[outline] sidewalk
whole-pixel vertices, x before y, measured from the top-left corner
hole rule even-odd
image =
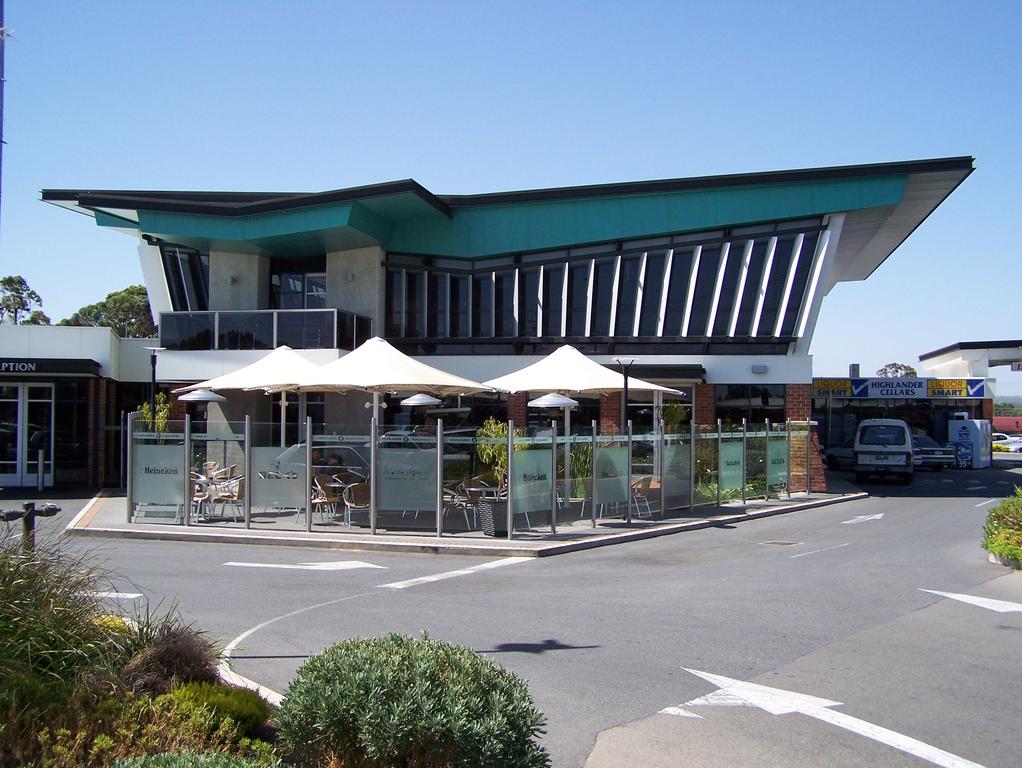
[[[435,532],[370,533],[337,525],[314,524],[314,531],[247,529],[242,526],[199,523],[188,526],[165,523],[127,522],[127,504],[124,495],[102,493],[96,497],[67,525],[68,535],[242,544],[263,544],[360,551],[379,551],[454,554],[497,557],[541,557],[640,540],[866,498],[868,494],[840,480],[837,493],[794,494],[791,498],[752,501],[696,509],[693,516],[663,521],[635,520],[630,525],[619,519],[605,519],[594,528],[587,519],[569,524],[558,523],[558,533],[517,532],[512,540],[461,534],[436,537]]]

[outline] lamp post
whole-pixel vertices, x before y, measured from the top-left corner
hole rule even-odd
[[[157,356],[159,351],[164,351],[166,348],[158,346],[147,346],[146,349],[150,350],[151,356],[151,376],[150,399],[151,417],[155,424],[156,414],[156,406],[155,402],[156,396],[156,384]]]
[[[614,360],[622,367],[623,377],[623,387],[620,422],[620,430],[626,429],[627,423],[628,388],[629,372],[630,366],[636,362],[636,358],[626,357],[615,357]]]

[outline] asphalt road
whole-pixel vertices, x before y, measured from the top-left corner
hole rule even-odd
[[[280,547],[81,540],[67,545],[88,548],[112,570],[116,590],[143,593],[153,602],[178,606],[182,614],[225,644],[257,626],[232,652],[236,671],[282,693],[302,660],[339,640],[361,634],[422,633],[469,646],[524,675],[548,721],[547,744],[556,766],[679,765],[971,765],[1020,765],[1021,612],[1002,613],[928,592],[924,589],[1022,602],[1022,575],[987,562],[978,542],[986,508],[1022,481],[1022,465],[1002,465],[985,471],[918,472],[913,485],[870,483],[871,499],[552,558],[532,559],[396,588],[385,586],[485,564],[485,559],[456,556],[335,552]],[[853,724],[835,725],[831,714],[771,714],[760,708],[690,703],[725,686],[698,677],[687,668],[839,702],[820,706]],[[380,566],[325,570],[224,565],[230,562],[284,565],[354,561]],[[945,751],[967,762],[942,762],[917,744]],[[678,707],[686,716],[657,714],[666,707]]]

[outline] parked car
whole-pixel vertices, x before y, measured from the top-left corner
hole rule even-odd
[[[855,460],[854,467],[857,481],[864,481],[872,474],[898,476],[904,483],[910,483],[913,476],[914,462],[911,432],[905,421],[892,419],[868,419],[859,423],[853,446]]]
[[[849,438],[839,446],[831,446],[823,451],[824,460],[828,468],[834,470],[853,467],[855,462],[854,455],[854,436]]]
[[[913,459],[916,466],[925,466],[930,467],[935,471],[940,471],[947,467],[955,467],[956,459],[956,447],[949,443],[942,446],[927,435],[912,435]]]

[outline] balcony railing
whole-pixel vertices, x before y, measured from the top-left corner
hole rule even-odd
[[[284,345],[297,349],[352,349],[372,336],[372,319],[349,312],[335,309],[301,310],[208,311],[204,312],[165,312],[160,314],[160,345],[169,350],[269,350]]]

